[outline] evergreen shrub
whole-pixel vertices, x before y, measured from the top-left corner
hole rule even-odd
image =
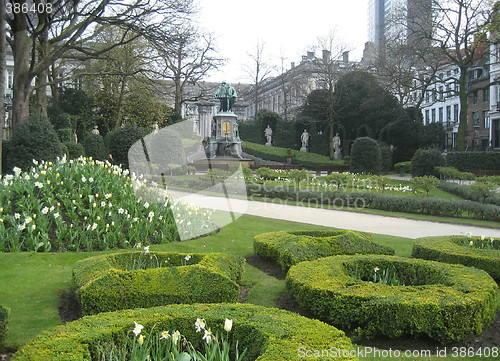
[[[91,157],[93,159],[102,160],[106,159],[107,154],[106,153],[106,149],[104,144],[104,140],[102,136],[98,134],[94,134],[90,133],[91,134],[87,134],[83,142],[84,150],[85,148],[85,153],[87,157]]]
[[[483,151],[485,152],[452,152],[448,153],[446,158],[448,166],[454,167],[461,171],[480,170],[500,170],[500,152]]]
[[[222,302],[237,302],[239,294],[239,283],[243,268],[243,259],[219,253],[203,254],[186,254],[155,252],[144,254],[144,252],[133,252],[131,253],[119,253],[88,258],[77,262],[73,270],[73,278],[84,315],[129,308],[150,307],[175,303],[189,304],[199,302],[217,303]],[[158,261],[158,267],[143,269],[134,269],[134,262],[141,262],[150,257]]]
[[[297,359],[299,350],[312,352],[312,350],[336,350],[337,355],[319,355],[313,359],[323,361],[334,359],[344,361],[357,361],[357,357],[347,357],[343,355],[354,349],[351,340],[341,331],[320,321],[309,319],[291,312],[249,304],[212,304],[174,305],[144,309],[125,310],[86,317],[56,328],[53,332],[44,333],[17,351],[12,361],[29,361],[33,360],[56,361],[82,361],[96,359],[95,344],[108,342],[113,343],[124,339],[136,322],[144,326],[143,334],[154,327],[157,332],[178,330],[191,342],[202,337],[195,330],[194,324],[197,318],[204,319],[213,332],[224,332],[221,326],[227,318],[233,320],[233,326],[229,336],[238,342],[240,350],[247,349],[244,360],[275,361],[292,361]]]
[[[9,166],[15,166],[28,171],[33,164],[33,159],[37,160],[54,161],[57,157],[61,157],[64,152],[60,141],[56,132],[48,119],[37,115],[33,115],[28,119],[26,123],[20,125],[13,133],[9,147]]]
[[[380,150],[379,146],[375,140],[369,137],[359,137],[354,140],[351,149],[350,171],[353,173],[377,174],[381,172],[382,168],[382,164]]]
[[[286,271],[293,265],[303,261],[312,260],[324,257],[336,255],[373,254],[379,254],[394,255],[394,250],[390,248],[379,245],[371,241],[371,237],[369,234],[348,230],[339,230],[337,231],[300,231],[288,232],[284,231],[264,233],[254,237],[254,252],[259,255],[273,260],[280,265],[281,268]]]
[[[441,166],[446,166],[446,161],[441,151],[437,149],[418,149],[415,153],[411,160],[412,167],[411,168],[412,175],[415,177],[420,176],[426,176],[424,175],[439,177],[439,174],[435,168]]]
[[[433,260],[446,263],[459,264],[472,267],[483,270],[496,280],[500,282],[500,240],[487,237],[483,239],[479,237],[455,236],[444,236],[442,237],[428,237],[417,239],[414,243],[413,248],[412,257],[429,260]]]
[[[291,267],[286,278],[286,289],[302,308],[312,313],[314,317],[325,320],[336,327],[354,329],[360,337],[373,337],[378,336],[399,337],[405,335],[425,335],[442,343],[456,342],[480,333],[496,319],[498,285],[486,272],[460,265],[454,265],[431,261],[390,256],[372,255],[362,256],[338,256],[303,262]]]
[[[85,150],[82,144],[78,143],[70,142],[65,142],[62,144],[66,147],[67,151],[66,154],[69,160],[70,159],[75,159],[85,155]]]
[[[108,154],[111,154],[116,164],[121,164],[123,168],[129,168],[128,158],[128,154],[129,150],[134,143],[142,138],[149,133],[146,129],[142,128],[132,125],[121,127],[111,132],[106,136],[107,140],[108,147]]]
[[[0,305],[0,346],[5,339],[6,339],[9,319],[9,310],[7,307]]]

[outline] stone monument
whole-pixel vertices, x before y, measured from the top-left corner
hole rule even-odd
[[[333,139],[334,157],[336,159],[342,159],[341,144],[341,140],[338,133],[337,132]]]
[[[265,145],[268,146],[272,146],[272,136],[273,132],[271,127],[268,125],[264,132],[266,137],[266,141]]]
[[[228,156],[242,158],[241,140],[240,140],[237,122],[237,117],[232,110],[237,98],[236,89],[232,86],[223,81],[214,94],[214,98],[220,100],[220,105],[219,110],[212,120],[209,147],[210,158]]]
[[[301,136],[301,139],[302,145],[300,149],[301,152],[307,152],[308,143],[309,139],[309,134],[305,128],[304,131]]]

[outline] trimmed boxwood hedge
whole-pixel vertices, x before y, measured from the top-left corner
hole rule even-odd
[[[313,261],[303,262],[291,267],[287,275],[286,286],[288,293],[295,298],[301,307],[311,312],[315,316],[337,327],[355,329],[363,336],[370,337],[381,335],[392,337],[425,334],[442,343],[460,341],[474,334],[478,334],[495,319],[497,306],[497,284],[486,272],[460,265],[453,265],[431,261],[390,256],[334,256]],[[381,274],[386,270],[393,270],[398,277],[406,286],[394,286],[369,282],[370,276],[374,274],[376,267]]]
[[[189,254],[190,258],[186,265],[182,265],[187,254],[176,253],[154,252],[148,253],[146,257],[155,257],[162,265],[169,261],[170,267],[150,268],[143,270],[126,270],[126,265],[130,264],[144,256],[144,252],[131,252],[105,255],[88,258],[77,262],[73,270],[73,277],[76,288],[76,293],[82,306],[83,314],[92,314],[129,308],[150,307],[175,303],[189,304],[199,302],[217,303],[222,302],[236,302],[239,295],[239,284],[243,269],[243,259],[219,253],[197,254]]]
[[[475,248],[470,246],[470,242],[477,246],[478,245],[491,243],[490,237],[482,240],[478,237],[454,236],[443,236],[441,237],[426,237],[415,240],[413,247],[412,256],[418,258],[468,266],[477,268],[485,271],[496,280],[500,280],[500,249],[493,249]],[[500,240],[494,239],[494,245],[498,245]]]
[[[484,151],[482,152],[452,152],[448,153],[446,158],[448,166],[456,168],[461,171],[476,170],[500,170],[500,152]]]
[[[0,344],[6,339],[7,335],[7,328],[9,317],[9,310],[7,307],[0,305]]]
[[[375,254],[379,254],[394,255],[394,250],[388,247],[385,247],[372,242],[369,234],[348,230],[339,230],[335,231],[302,231],[286,232],[286,231],[263,233],[254,237],[254,252],[259,255],[273,260],[279,264],[282,269],[286,271],[293,265],[303,261],[312,260],[324,257],[336,255]]]
[[[195,341],[201,339],[201,335],[196,333],[194,325],[196,318],[203,318],[213,332],[221,332],[225,318],[233,320],[233,327],[229,335],[238,341],[240,349],[248,348],[245,360],[270,361],[279,361],[297,360],[300,350],[324,350],[329,354],[322,357],[314,357],[315,360],[332,360],[331,349],[341,354],[344,349],[352,354],[353,346],[349,338],[341,331],[320,321],[309,319],[287,311],[248,304],[196,304],[194,305],[174,305],[145,309],[125,310],[85,317],[77,321],[58,327],[53,331],[44,333],[19,349],[12,361],[29,361],[33,360],[44,361],[76,361],[91,360],[94,347],[98,342],[114,342],[125,337],[126,333],[134,327],[134,322],[144,325],[143,334],[155,327],[156,331],[169,330],[178,330],[191,342],[196,345]],[[354,357],[339,357],[334,358],[340,360],[358,360]]]

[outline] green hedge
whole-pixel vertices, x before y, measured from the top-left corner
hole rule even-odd
[[[403,161],[405,162],[401,162],[394,164],[394,170],[399,173],[400,171],[401,173],[401,168],[404,164],[405,168],[405,173],[411,173],[411,161]]]
[[[497,284],[486,272],[460,265],[453,265],[430,261],[390,256],[338,256],[300,263],[290,268],[286,281],[287,292],[306,310],[337,327],[355,329],[361,336],[370,337],[381,335],[392,337],[424,334],[442,343],[459,341],[480,333],[495,320],[497,308]],[[395,286],[369,281],[375,272],[382,274],[387,270],[393,270],[399,280],[407,286]]]
[[[249,154],[266,160],[286,163],[287,153],[287,148],[272,147],[249,142],[242,142],[243,151]],[[292,159],[294,164],[300,164],[307,168],[314,169],[322,165],[342,165],[345,163],[341,160],[330,160],[329,157],[314,153],[301,152],[296,150],[292,150]]]
[[[7,335],[9,316],[9,310],[7,307],[0,305],[0,346],[5,339],[6,339]]]
[[[367,192],[321,191],[323,192],[303,191],[296,191],[292,188],[287,190],[280,186],[275,187],[271,186],[262,187],[253,185],[249,185],[247,191],[249,196],[259,196],[273,199],[276,198],[299,202],[308,205],[324,204],[336,207],[344,207],[377,209],[396,212],[401,212],[417,214],[423,214],[446,217],[468,218],[495,221],[500,221],[500,206],[486,204],[465,200],[453,200],[434,197],[423,197],[405,196]]]
[[[412,256],[418,258],[456,264],[460,264],[480,269],[485,271],[496,280],[500,280],[500,240],[497,239],[492,241],[488,236],[483,240],[478,237],[456,236],[444,236],[442,237],[429,237],[417,239],[414,244]],[[488,249],[492,246],[497,249]]]
[[[469,186],[452,182],[441,181],[437,187],[449,193],[451,193],[468,200],[488,204],[492,204],[500,207],[500,193],[494,191],[493,185],[490,187],[491,191],[486,193],[488,195],[483,198],[481,193],[477,192],[474,192],[474,187],[472,188]],[[483,183],[479,178],[475,183],[479,184]]]
[[[199,302],[217,303],[222,302],[236,302],[239,295],[239,283],[243,269],[243,259],[219,253],[199,254],[189,254],[189,261],[183,261],[188,254],[156,252],[145,254],[142,252],[128,252],[92,257],[77,262],[73,270],[73,278],[84,315],[129,308],[148,307],[177,303],[189,304]],[[135,262],[141,262],[150,257],[156,259],[160,265],[168,264],[173,265],[139,270],[127,270],[127,265],[131,265]]]
[[[134,322],[144,325],[144,333],[154,327],[159,333],[163,330],[178,330],[193,344],[202,337],[195,332],[194,322],[198,318],[206,319],[207,326],[212,327],[212,332],[222,332],[221,326],[226,318],[234,320],[230,335],[234,340],[238,340],[240,349],[248,348],[245,360],[270,361],[296,361],[301,350],[324,350],[329,354],[322,357],[314,357],[315,360],[350,360],[357,360],[357,357],[336,357],[327,351],[332,349],[340,353],[344,350],[352,352],[354,348],[349,338],[341,331],[320,321],[309,319],[287,311],[248,304],[198,304],[194,305],[175,305],[145,309],[126,310],[85,317],[77,321],[58,327],[53,331],[44,333],[19,349],[12,361],[79,361],[90,360],[93,355],[94,345],[100,342],[114,342],[125,337],[126,333],[134,327]]]
[[[373,243],[369,234],[347,230],[339,230],[337,231],[300,231],[288,232],[284,231],[264,233],[254,237],[254,250],[256,254],[273,260],[278,263],[283,270],[288,270],[291,266],[303,261],[312,260],[324,257],[336,255],[375,254],[379,254],[394,255],[394,250],[390,248]]]
[[[500,170],[500,152],[451,152],[453,153],[448,153],[446,158],[448,166],[456,168],[461,171],[476,170]]]

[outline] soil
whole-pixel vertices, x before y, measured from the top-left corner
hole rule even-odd
[[[82,311],[81,306],[72,288],[68,288],[61,293],[59,297],[58,306],[58,313],[60,318],[63,323],[74,321],[82,317]]]
[[[364,346],[376,347],[381,349],[404,350],[443,350],[445,346],[427,337],[421,337],[416,338],[408,337],[403,337],[395,339],[383,338],[379,338],[368,340],[356,340],[357,344]],[[460,347],[473,348],[477,350],[488,347],[500,347],[500,310],[493,324],[482,333],[462,342],[446,345],[448,352],[454,347]],[[259,269],[269,275],[282,280],[285,279],[286,275],[277,264],[272,261],[256,255],[247,257],[247,263]],[[296,313],[309,318],[314,318],[310,313],[300,308],[296,302],[286,293],[282,293],[277,300],[277,308],[284,309]],[[349,330],[345,330],[346,334],[350,335]]]

